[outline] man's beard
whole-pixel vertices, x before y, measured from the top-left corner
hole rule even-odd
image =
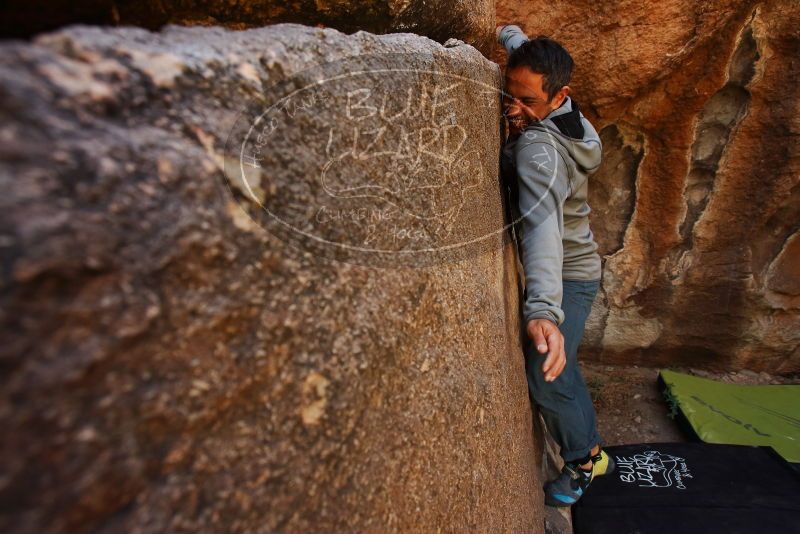
[[[550,113],[556,109],[555,107],[549,107],[547,111],[544,114],[542,118],[535,117],[529,117],[523,113],[521,117],[514,117],[514,118],[506,116],[506,118],[511,126],[518,130],[522,130],[530,124],[536,122],[540,122],[546,118]]]
[[[527,118],[509,118],[508,120],[511,126],[517,129],[524,129],[531,121]]]

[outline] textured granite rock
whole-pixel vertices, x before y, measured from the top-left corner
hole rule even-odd
[[[190,0],[141,0],[133,1],[117,0],[109,1],[87,0],[9,0],[0,5],[0,35],[21,37],[75,23],[114,25],[133,25],[155,30],[166,24],[214,26],[219,25],[235,29],[253,28],[276,23],[298,23],[336,28],[347,33],[363,30],[374,33],[411,32],[427,36],[443,44],[451,37],[460,39],[488,54],[493,46],[495,23],[494,2],[487,0],[373,0],[369,1],[335,0],[304,0],[289,2],[274,0]]]
[[[540,470],[519,342],[519,296],[515,247],[508,241],[497,169],[499,102],[464,85],[446,118],[458,124],[465,113],[463,149],[491,163],[476,179],[459,220],[498,230],[489,243],[457,261],[401,262],[388,269],[360,262],[341,263],[267,232],[244,212],[292,175],[305,187],[332,145],[307,145],[290,152],[296,133],[287,128],[265,156],[281,154],[256,180],[225,175],[228,136],[236,131],[240,112],[303,79],[309,68],[348,58],[351,68],[369,56],[387,58],[386,67],[409,67],[391,62],[399,53],[416,67],[437,67],[429,87],[445,87],[447,76],[468,67],[473,80],[496,90],[500,71],[470,46],[445,48],[428,39],[407,34],[377,37],[287,24],[239,32],[215,28],[169,26],[157,34],[138,28],[107,29],[77,26],[24,42],[0,43],[0,274],[0,356],[3,366],[0,417],[4,435],[0,457],[1,530],[18,532],[131,531],[310,532],[472,531],[541,532],[543,522]],[[320,127],[349,124],[348,107],[322,106],[313,115]],[[415,71],[395,80],[391,104],[421,83]],[[390,163],[378,160],[358,171],[381,182]],[[435,123],[423,117],[402,122],[423,130]],[[239,189],[257,184],[250,198]],[[337,175],[344,181],[364,174]]]
[[[590,317],[582,351],[596,361],[623,364],[704,366],[717,369],[740,368],[788,374],[800,371],[800,294],[798,287],[800,192],[799,91],[800,5],[793,1],[652,2],[645,5],[628,0],[600,6],[587,1],[526,2],[498,0],[498,23],[517,23],[531,36],[544,33],[562,42],[577,60],[572,93],[602,135],[606,161],[590,186],[591,219],[604,259],[603,287]],[[502,64],[505,54],[497,49],[492,57]]]

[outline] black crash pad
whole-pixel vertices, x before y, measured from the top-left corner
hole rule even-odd
[[[658,443],[612,446],[604,448],[618,462],[615,473],[595,478],[584,495],[571,509],[575,534],[716,534],[743,534],[800,533],[800,475],[772,447],[697,443]]]

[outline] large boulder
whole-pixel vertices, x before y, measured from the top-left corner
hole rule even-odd
[[[800,46],[800,5],[795,1],[727,0],[715,3],[666,1],[646,5],[628,0],[599,6],[587,0],[532,1],[498,0],[498,22],[519,24],[530,36],[546,34],[562,42],[576,59],[573,95],[601,133],[606,160],[590,186],[591,219],[604,259],[603,286],[588,324],[583,349],[587,356],[605,362],[652,365],[687,364],[721,369],[742,368],[782,373],[800,372],[800,287],[795,282],[800,262],[800,144],[797,108],[800,97],[800,64],[796,59]],[[497,49],[493,57],[502,63],[505,54]]]
[[[519,294],[515,246],[509,241],[498,168],[500,70],[470,46],[445,47],[411,33],[381,36],[283,24],[255,30],[168,26],[159,34],[136,28],[109,29],[75,26],[25,42],[0,44],[0,259],[0,356],[2,363],[1,530],[22,532],[135,531],[305,532],[464,531],[540,532],[543,524],[540,471],[541,442],[535,442],[519,337]],[[328,211],[329,219],[303,219],[295,213],[264,214],[295,202],[315,208],[349,199],[361,211],[400,203],[388,227],[375,218],[382,254],[342,247],[358,236],[360,211]],[[247,131],[257,112],[316,81],[326,98],[280,109],[287,114],[259,153],[260,165],[241,166]],[[395,237],[418,217],[444,230],[412,243]],[[346,162],[332,175],[330,199],[314,188],[326,163]],[[410,93],[416,111],[380,116],[378,101],[401,110]],[[400,178],[407,196],[386,190]],[[265,231],[292,217],[289,231]],[[423,134],[425,143],[396,144]],[[381,145],[375,145],[375,130],[386,132]],[[341,195],[363,189],[380,195]],[[439,107],[424,107],[439,94]]]
[[[270,24],[291,22],[335,28],[347,33],[363,30],[375,33],[411,32],[427,36],[443,44],[450,38],[460,39],[488,54],[492,49],[494,37],[494,2],[487,0],[375,0],[365,1],[343,0],[304,0],[289,2],[277,0],[138,0],[134,1],[76,0],[9,0],[0,5],[0,35],[21,37],[57,28],[66,24],[85,23],[108,25],[133,25],[155,30],[167,24],[214,26],[219,25],[237,29],[253,28]]]

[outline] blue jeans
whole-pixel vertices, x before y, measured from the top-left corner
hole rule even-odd
[[[605,445],[597,431],[596,416],[591,397],[577,362],[577,350],[583,335],[586,320],[591,309],[591,305],[599,289],[600,281],[563,280],[562,308],[566,318],[559,328],[564,338],[564,347],[567,363],[561,374],[551,382],[545,382],[542,367],[547,355],[538,352],[529,337],[525,335],[524,349],[529,390],[533,400],[539,408],[548,430],[560,447],[560,456],[567,462],[586,457],[596,444]]]

